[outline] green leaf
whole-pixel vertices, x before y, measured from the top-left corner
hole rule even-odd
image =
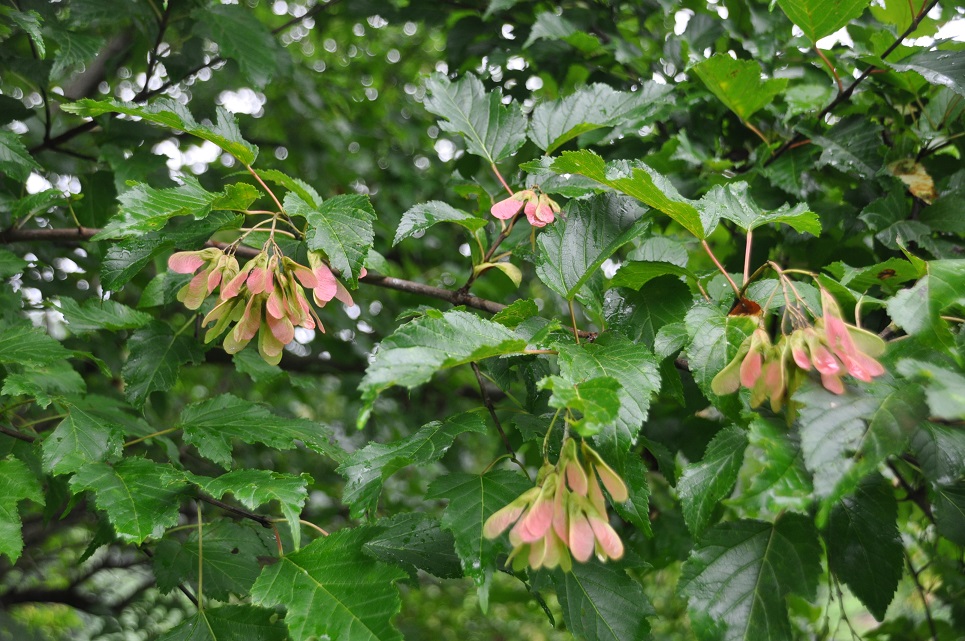
[[[359,387],[362,394],[363,406],[357,421],[360,427],[366,423],[376,397],[384,390],[394,385],[401,385],[410,389],[428,381],[436,371],[498,355],[516,353],[526,348],[526,341],[519,338],[504,326],[481,318],[471,313],[455,310],[441,314],[435,312],[409,322],[383,340]]]
[[[618,381],[609,377],[600,377],[589,379],[579,383],[572,383],[558,376],[550,376],[539,382],[539,389],[552,389],[552,395],[548,402],[551,407],[563,409],[567,408],[579,413],[580,418],[570,421],[570,425],[580,436],[592,436],[604,429],[616,419],[621,406],[619,395],[620,385]]]
[[[54,361],[46,365],[21,368],[21,372],[9,373],[3,381],[2,394],[10,396],[31,396],[34,403],[46,409],[55,399],[84,394],[87,390],[86,382],[77,371],[66,361]]]
[[[134,333],[128,341],[129,357],[122,370],[122,375],[125,382],[125,395],[132,404],[139,407],[143,406],[152,392],[169,390],[177,382],[179,369],[183,364],[200,362],[203,358],[203,352],[197,340],[190,334],[177,334],[165,323],[156,321]]]
[[[923,422],[913,435],[911,441],[911,447],[916,453],[924,476],[932,483],[938,485],[949,485],[960,477],[965,476],[965,432],[956,427],[930,422]]]
[[[824,501],[818,522],[825,518],[828,508],[840,498],[852,492],[862,478],[873,472],[888,456],[902,452],[911,431],[927,416],[920,387],[907,385],[895,390],[882,384],[862,390],[848,389],[844,395],[836,395],[809,381],[794,396],[794,400],[803,404],[799,417],[802,451],[805,463],[814,476],[814,493]]]
[[[244,469],[230,472],[213,479],[187,473],[187,478],[205,492],[216,498],[221,498],[226,494],[230,493],[247,508],[253,510],[274,500],[278,501],[290,527],[295,548],[300,547],[301,531],[300,515],[308,498],[308,485],[312,480],[310,476],[304,473],[299,476],[259,469]]]
[[[965,376],[949,369],[928,362],[912,359],[903,359],[898,362],[897,369],[903,376],[923,380],[926,398],[933,417],[950,421],[960,421],[965,420]]]
[[[21,500],[28,499],[41,506],[45,503],[43,490],[37,478],[24,462],[11,455],[0,461],[0,554],[5,554],[12,564],[17,562],[23,550],[22,525],[18,507]]]
[[[195,20],[193,32],[204,36],[209,35],[223,56],[237,62],[246,78],[258,87],[264,87],[278,71],[278,44],[263,22],[256,18],[252,9],[242,5],[230,5],[217,4],[200,8],[191,14]]]
[[[585,176],[634,198],[666,214],[699,239],[705,238],[705,228],[694,202],[681,196],[673,185],[665,178],[646,165],[639,163],[632,164],[627,161],[616,161],[608,164],[599,156],[588,149],[574,152],[565,152],[553,162],[551,169],[558,174],[577,174]]]
[[[632,200],[611,194],[603,194],[584,201],[571,200],[567,205],[565,215],[556,223],[540,234],[537,241],[540,251],[536,267],[537,275],[549,287],[568,300],[572,300],[586,281],[595,274],[600,265],[622,246],[642,234],[650,223],[644,216],[647,210],[640,207]]]
[[[952,484],[935,486],[933,494],[933,506],[937,529],[940,534],[949,540],[961,546],[965,546],[965,481],[959,481]]]
[[[184,441],[197,447],[201,455],[227,469],[232,463],[232,440],[236,439],[249,444],[260,443],[272,448],[286,450],[295,449],[300,442],[315,451],[326,455],[338,462],[342,462],[345,452],[331,442],[332,437],[329,428],[310,420],[280,417],[271,413],[268,408],[239,398],[230,394],[225,394],[209,400],[187,406],[181,413],[178,423],[184,430]]]
[[[310,249],[324,251],[335,269],[339,270],[343,278],[355,287],[366,257],[374,239],[373,222],[376,216],[367,196],[357,194],[341,195],[328,199],[317,208],[311,206],[294,193],[288,193],[284,200],[285,208],[291,214],[305,217],[310,225],[306,235]]]
[[[97,508],[106,513],[119,538],[128,542],[139,544],[148,538],[159,538],[165,529],[178,523],[181,493],[185,485],[184,476],[169,464],[160,464],[140,457],[129,457],[112,466],[105,463],[90,463],[81,467],[70,480],[70,487],[75,494],[88,489],[93,492]]]
[[[449,503],[441,520],[441,527],[454,535],[456,551],[461,559],[463,573],[475,581],[482,609],[487,610],[489,585],[498,553],[506,548],[500,539],[490,540],[482,536],[483,525],[492,513],[505,506],[532,486],[530,481],[518,473],[502,470],[493,470],[480,476],[462,473],[453,473],[439,478],[431,483],[426,499],[448,499]]]
[[[28,266],[28,263],[16,255],[9,251],[0,249],[0,279],[5,279],[20,273]]]
[[[35,46],[40,59],[46,58],[46,49],[42,33],[42,18],[40,14],[33,10],[24,11],[12,10],[7,10],[4,7],[4,13],[26,33]]]
[[[660,378],[657,359],[645,346],[634,344],[618,334],[607,334],[594,343],[585,343],[581,345],[560,345],[558,359],[561,377],[574,384],[601,377],[610,377],[620,384],[618,395],[620,402],[619,412],[616,420],[596,437],[597,442],[605,443],[614,452],[626,452],[632,446],[649,411],[651,398],[660,389]]]
[[[629,499],[624,502],[612,502],[613,510],[622,518],[644,533],[647,537],[652,537],[653,533],[650,518],[650,498],[651,492],[648,481],[648,469],[641,456],[630,455],[618,462],[617,467],[618,472],[628,488]]]
[[[403,240],[426,230],[436,224],[442,222],[451,222],[465,228],[471,233],[486,226],[488,221],[453,207],[443,201],[431,201],[413,206],[404,213],[398,227],[392,245],[396,245]]]
[[[44,331],[26,324],[11,325],[4,326],[0,332],[0,364],[9,364],[29,366],[41,366],[64,360],[73,354],[63,347],[61,343],[47,335]]]
[[[828,551],[828,561],[831,571],[851,589],[878,621],[883,621],[887,609],[892,600],[903,573],[903,549],[897,525],[898,507],[892,487],[880,474],[873,474],[865,479],[856,489],[853,495],[844,497],[831,511],[826,539]]]
[[[640,291],[618,290],[608,292],[604,307],[604,317],[608,329],[624,334],[633,342],[656,347],[658,343],[657,337],[666,325],[677,324],[681,331],[676,337],[673,344],[660,345],[665,350],[670,348],[672,352],[657,354],[662,358],[678,352],[688,340],[683,322],[677,323],[689,310],[693,302],[693,295],[687,285],[675,277],[667,276],[657,278],[642,285]],[[664,338],[670,338],[670,334],[665,334]]]
[[[42,446],[44,470],[56,475],[72,473],[91,463],[111,461],[120,457],[123,440],[121,426],[104,421],[78,406],[70,406],[68,415],[44,440]]]
[[[701,208],[705,215],[705,220],[724,218],[732,221],[745,231],[752,230],[767,224],[780,223],[786,224],[799,232],[819,236],[821,232],[821,224],[818,215],[809,209],[806,203],[799,203],[792,208],[787,204],[770,212],[766,212],[757,205],[748,193],[748,184],[742,181],[724,186],[716,185],[700,200]]]
[[[755,508],[762,513],[776,513],[788,509],[804,513],[812,499],[813,488],[810,475],[805,466],[796,432],[788,432],[786,425],[774,420],[769,420],[758,417],[750,423],[747,434],[749,445],[744,454],[743,463],[738,478],[738,489],[734,498],[729,501],[747,511]]]
[[[754,641],[765,639],[772,641],[789,641],[793,638],[785,599],[790,593],[813,599],[821,569],[820,564],[821,551],[816,530],[810,520],[802,516],[788,513],[779,517],[775,523],[747,520],[722,523],[709,530],[694,549],[688,561],[684,564],[679,586],[681,593],[689,597],[689,606],[693,618],[699,614],[708,617],[722,628],[719,638],[723,641]]]
[[[496,322],[510,328],[515,328],[528,319],[539,314],[539,310],[535,302],[530,299],[518,299],[492,316],[492,321]]]
[[[25,182],[32,171],[40,171],[41,167],[28,152],[19,135],[10,131],[0,130],[0,171],[18,181]]]
[[[881,127],[860,116],[852,116],[844,119],[822,135],[812,135],[811,140],[823,150],[814,167],[819,168],[829,165],[847,174],[852,173],[863,179],[871,180],[882,167],[881,151]]]
[[[869,4],[869,0],[777,0],[778,4],[792,22],[799,27],[810,40],[814,43],[826,36],[830,35],[842,28],[849,22],[861,15]]]
[[[787,78],[771,79],[763,80],[761,67],[756,60],[736,60],[725,54],[717,54],[692,67],[693,71],[714,95],[741,119],[744,123],[755,113],[772,102],[775,96],[783,91],[788,83]]]
[[[711,381],[735,355],[739,346],[753,331],[758,325],[756,319],[745,316],[730,316],[708,303],[697,303],[687,314],[685,320],[690,341],[686,349],[690,370],[701,390],[708,399],[717,400],[714,405],[726,413],[741,405],[736,398],[731,402],[731,407],[727,407],[726,402],[715,395],[711,389]]]
[[[257,169],[256,171],[259,176],[268,181],[283,187],[289,191],[293,192],[306,203],[313,207],[318,207],[323,200],[314,188],[303,180],[299,178],[293,177],[275,169]]]
[[[686,276],[692,279],[697,277],[689,270],[669,262],[651,261],[628,261],[621,266],[609,283],[609,287],[623,287],[638,290],[650,281],[661,276],[668,275]]]
[[[551,154],[562,145],[581,134],[603,127],[614,126],[626,122],[641,123],[648,119],[666,102],[671,90],[670,86],[648,81],[641,88],[632,92],[616,91],[608,85],[598,83],[583,87],[571,94],[558,100],[540,103],[533,109],[528,132],[529,138],[547,154]]]
[[[153,317],[149,314],[138,311],[112,300],[88,299],[81,304],[71,297],[62,297],[60,301],[60,310],[64,317],[71,332],[75,334],[82,334],[104,329],[111,331],[138,329],[149,323]]]
[[[226,601],[233,595],[245,596],[261,572],[259,557],[269,557],[271,552],[252,524],[242,524],[223,520],[204,524],[201,551],[203,562],[203,582],[204,596]],[[163,593],[168,593],[184,581],[190,581],[197,585],[199,560],[198,529],[193,527],[182,542],[172,535],[166,536],[154,547],[153,565],[158,588]]]
[[[920,49],[915,53],[896,62],[886,62],[889,66],[898,71],[913,71],[919,73],[930,83],[934,85],[943,85],[960,95],[965,97],[965,63],[961,51],[937,50],[928,50]]]
[[[458,578],[463,575],[459,558],[455,551],[453,535],[449,532],[441,530],[439,521],[424,514],[414,512],[397,514],[389,518],[380,520],[377,525],[379,532],[364,544],[363,548],[366,553],[379,560],[404,567],[413,575],[419,569],[441,578]]]
[[[402,637],[389,621],[401,609],[401,601],[394,583],[407,577],[402,570],[374,561],[362,551],[369,529],[344,529],[314,541],[301,550],[284,556],[275,564],[265,568],[251,590],[253,604],[269,607],[284,605],[287,609],[285,623],[293,641],[304,641],[325,636],[334,640],[369,641],[401,641]]]
[[[158,638],[158,641],[285,641],[288,637],[283,624],[276,620],[276,615],[273,611],[246,605],[227,605],[216,608],[206,608]]]
[[[639,583],[629,577],[624,569],[614,563],[602,563],[592,558],[588,563],[574,563],[571,572],[554,571],[552,577],[567,629],[580,639],[588,641],[642,641],[649,638],[650,627],[646,617],[654,616],[655,612]]]
[[[444,422],[434,421],[422,426],[414,435],[390,444],[384,444],[372,442],[348,456],[337,470],[346,478],[342,502],[351,506],[351,516],[357,519],[367,512],[372,513],[376,511],[383,484],[387,478],[404,467],[411,465],[425,465],[441,458],[459,435],[466,432],[485,433],[486,425],[478,414],[465,413],[447,418]]]
[[[223,192],[210,192],[204,189],[195,177],[184,175],[180,179],[184,182],[177,187],[168,189],[156,189],[141,183],[118,196],[119,212],[92,240],[118,239],[136,237],[146,232],[156,231],[164,227],[172,217],[184,215],[190,215],[199,220],[204,218],[215,209],[245,211],[258,196],[258,192],[250,185],[241,182],[230,186]]]
[[[466,142],[469,153],[483,157],[487,162],[494,164],[516,152],[526,141],[526,120],[517,103],[502,105],[502,94],[499,88],[487,94],[481,81],[470,72],[457,82],[451,82],[444,74],[435,73],[426,82],[427,95],[424,101],[425,110],[441,118],[439,125],[442,130],[462,135]]]
[[[216,232],[224,228],[240,227],[242,216],[225,212],[220,212],[209,215],[201,221],[193,221],[177,226],[169,225],[160,231],[147,233],[111,244],[101,265],[101,284],[106,289],[115,291],[134,277],[156,256],[174,249],[193,249],[202,245]]]
[[[54,57],[54,63],[50,72],[50,80],[60,79],[67,80],[72,74],[80,72],[85,66],[93,61],[105,45],[104,39],[95,35],[89,35],[61,29],[55,30],[58,49]]]
[[[691,533],[698,538],[713,521],[714,512],[719,502],[730,494],[738,477],[748,442],[745,432],[736,426],[730,426],[721,430],[708,445],[701,461],[686,466],[677,484],[677,491],[683,506],[683,514]]]
[[[94,117],[109,113],[118,113],[141,118],[147,121],[170,129],[179,130],[214,143],[236,158],[245,166],[252,165],[258,154],[258,148],[243,139],[232,114],[223,108],[218,107],[216,124],[210,125],[198,124],[188,109],[175,100],[168,98],[160,98],[145,106],[111,100],[101,101],[85,99],[61,106],[62,110],[82,116]]]

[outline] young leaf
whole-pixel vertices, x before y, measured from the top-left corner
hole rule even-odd
[[[471,233],[486,226],[488,221],[453,207],[443,201],[431,201],[416,205],[405,212],[397,228],[393,246],[419,232],[423,232],[434,225],[441,222],[452,222],[466,229]]]
[[[0,554],[5,554],[12,563],[16,563],[23,550],[22,524],[17,505],[24,499],[28,499],[39,505],[44,505],[45,501],[44,493],[36,476],[23,461],[11,455],[0,461]]]
[[[313,207],[292,192],[285,196],[285,208],[291,214],[305,217],[309,224],[307,236],[309,249],[325,251],[333,267],[340,271],[343,278],[355,287],[367,254],[374,240],[373,222],[376,216],[367,196],[357,194],[336,196],[325,201],[318,207]]]
[[[532,112],[528,133],[529,138],[548,155],[570,140],[580,135],[599,128],[621,124],[627,121],[637,123],[639,127],[664,105],[672,90],[669,86],[647,81],[640,90],[629,92],[616,91],[606,84],[593,84],[579,89],[566,97],[554,101],[539,103]]]
[[[272,553],[251,523],[236,523],[229,521],[216,521],[204,524],[201,550],[204,576],[203,584],[204,596],[226,601],[233,595],[246,595],[261,572],[259,557],[268,557]],[[158,588],[163,594],[172,591],[183,581],[188,580],[196,584],[199,560],[198,530],[193,527],[183,541],[176,539],[173,535],[165,537],[154,547],[153,566]]]
[[[639,163],[632,164],[627,161],[618,161],[608,164],[599,156],[588,149],[574,152],[565,152],[552,164],[551,169],[558,174],[577,174],[585,176],[634,198],[666,214],[699,239],[703,239],[710,230],[706,230],[700,214],[694,202],[681,196],[673,185],[665,178],[646,165]]]
[[[184,431],[184,441],[197,447],[201,455],[227,469],[231,466],[232,440],[236,439],[246,443],[261,443],[273,448],[286,450],[296,448],[299,441],[315,451],[326,455],[339,463],[345,456],[344,451],[332,443],[330,430],[322,425],[309,420],[283,417],[272,414],[268,408],[239,398],[230,394],[225,394],[209,400],[187,406],[182,412],[178,422]]]
[[[276,615],[273,611],[248,605],[228,605],[215,608],[205,608],[176,627],[159,637],[157,641],[285,641],[288,637],[284,625],[276,619]]]
[[[648,210],[638,206],[633,200],[612,194],[602,194],[587,200],[573,200],[566,206],[566,215],[538,236],[538,244],[540,252],[536,267],[537,276],[549,287],[568,300],[573,300],[585,282],[594,275],[601,264],[622,246],[642,234],[649,225],[649,220],[644,217]]]
[[[99,101],[85,98],[69,104],[62,105],[62,110],[82,116],[94,117],[108,113],[118,113],[138,117],[152,123],[171,129],[179,130],[214,143],[236,158],[244,165],[251,165],[257,157],[258,148],[243,139],[232,114],[220,106],[217,112],[217,122],[213,125],[203,125],[198,123],[188,109],[175,100],[168,98],[160,98],[147,105],[142,106],[113,100]]]
[[[486,431],[486,425],[478,414],[466,413],[447,418],[444,422],[434,421],[422,426],[414,435],[391,444],[370,443],[348,456],[338,470],[347,480],[341,501],[351,506],[351,516],[359,519],[365,512],[375,513],[384,481],[397,471],[409,465],[425,465],[441,458],[459,435],[466,432],[482,433]]]
[[[903,573],[903,549],[897,525],[898,507],[892,487],[880,474],[873,474],[862,481],[853,494],[845,497],[831,510],[827,534],[828,560],[830,570],[848,585],[851,590],[865,605],[878,621],[882,621],[891,602]]]
[[[852,20],[861,15],[869,4],[869,0],[777,0],[777,3],[793,23],[797,25],[814,44],[819,40],[839,30]]]
[[[452,83],[444,74],[435,73],[426,82],[427,95],[424,101],[425,110],[443,119],[439,121],[440,129],[462,135],[466,142],[468,152],[482,157],[492,165],[517,151],[526,141],[526,120],[517,103],[503,105],[501,90],[497,89],[487,94],[481,81],[470,72],[461,79]]]
[[[580,436],[591,436],[603,430],[617,418],[621,405],[619,394],[620,386],[618,381],[610,377],[596,377],[575,384],[557,376],[551,376],[540,381],[539,388],[552,390],[553,394],[548,402],[550,406],[562,409],[567,408],[578,412],[582,417],[569,423]]]
[[[441,521],[441,527],[454,535],[456,551],[462,563],[463,572],[475,582],[483,611],[487,608],[489,586],[497,555],[500,551],[505,549],[501,540],[491,540],[483,537],[483,523],[497,510],[507,505],[530,487],[530,482],[518,473],[502,470],[493,470],[480,476],[462,473],[455,473],[439,478],[431,484],[426,499],[448,499],[449,503]]]
[[[642,641],[649,638],[650,626],[646,619],[656,614],[640,584],[628,576],[625,570],[615,563],[602,563],[592,558],[589,563],[574,563],[571,572],[554,571],[552,577],[567,628],[577,637],[586,641]]]
[[[341,530],[316,540],[301,550],[285,555],[275,564],[265,568],[251,590],[252,603],[267,607],[283,605],[287,608],[285,623],[293,641],[306,641],[311,638],[350,639],[354,641],[401,641],[402,637],[389,621],[401,609],[401,601],[394,583],[407,577],[403,570],[375,561],[363,553],[363,546],[373,533],[369,528]]]
[[[451,311],[443,314],[433,313],[411,321],[383,340],[359,387],[362,393],[363,406],[357,424],[362,427],[367,421],[376,397],[384,390],[394,385],[402,385],[410,389],[429,380],[436,371],[498,355],[516,353],[526,348],[526,341],[518,337],[504,326],[463,311]]]
[[[188,362],[195,363],[203,360],[203,352],[197,340],[189,334],[177,334],[165,323],[155,321],[132,335],[128,341],[129,357],[122,370],[122,375],[125,382],[125,395],[130,402],[138,407],[143,406],[152,392],[168,390],[176,383],[180,367]]]
[[[616,420],[596,437],[597,442],[606,444],[615,452],[626,452],[631,447],[648,415],[651,398],[660,389],[660,379],[657,358],[644,345],[636,345],[619,335],[611,334],[593,343],[559,346],[559,364],[561,376],[568,381],[575,383],[601,377],[611,377],[620,384],[618,395],[620,402],[620,409]]]
[[[138,329],[149,323],[153,317],[149,314],[137,311],[113,300],[86,299],[83,304],[79,304],[74,298],[64,297],[60,299],[60,311],[64,316],[70,330],[75,334],[82,334],[104,329],[111,331]]]
[[[779,517],[775,523],[745,520],[722,523],[709,530],[696,547],[683,567],[679,590],[688,597],[692,619],[701,620],[699,613],[716,623],[722,641],[755,641],[761,639],[773,641],[791,641],[792,636],[785,598],[791,593],[813,599],[821,569],[820,564],[821,551],[816,530],[809,519],[800,515],[788,513]]]
[[[207,478],[187,473],[186,477],[203,491],[218,499],[230,493],[247,508],[253,510],[274,500],[278,500],[282,511],[289,523],[295,548],[300,548],[301,530],[300,515],[308,498],[307,486],[312,480],[310,476],[304,473],[299,476],[258,469],[243,469],[226,473],[216,478]]]
[[[698,538],[711,523],[715,509],[720,501],[728,496],[732,491],[742,464],[748,440],[744,431],[734,425],[721,430],[708,445],[702,461],[688,465],[677,483],[677,491],[683,505],[683,514],[691,533]]]
[[[414,576],[415,570],[419,569],[441,578],[458,578],[463,575],[459,558],[455,551],[453,535],[449,532],[442,530],[437,520],[424,514],[414,513],[401,513],[389,518],[380,520],[377,524],[379,532],[364,544],[363,548],[366,553],[379,560],[404,567]]]
[[[757,60],[736,60],[725,54],[716,54],[692,67],[692,71],[696,74],[712,93],[743,121],[747,122],[752,115],[773,101],[774,97],[785,89],[788,82],[787,78],[775,78],[763,80],[761,68]]]
[[[176,525],[178,521],[181,492],[185,485],[184,476],[169,464],[160,464],[140,457],[129,457],[113,466],[103,463],[90,463],[80,468],[70,480],[70,488],[76,494],[88,489],[93,492],[97,508],[106,513],[118,536],[122,540],[138,544],[150,537],[158,538],[166,528]]]
[[[123,440],[120,426],[107,422],[91,414],[82,407],[70,406],[68,416],[43,440],[42,449],[44,470],[55,475],[72,473],[91,463],[112,461],[120,457]]]

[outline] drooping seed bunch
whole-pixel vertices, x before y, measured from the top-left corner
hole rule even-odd
[[[309,268],[283,255],[276,245],[269,243],[241,269],[233,255],[218,248],[179,252],[169,258],[168,267],[177,273],[196,274],[179,292],[177,297],[191,310],[198,309],[206,297],[220,287],[219,302],[203,319],[203,325],[214,324],[205,334],[204,342],[211,342],[233,324],[224,339],[223,345],[226,352],[233,354],[241,350],[257,335],[259,353],[267,363],[278,364],[284,347],[293,340],[295,327],[324,331],[324,327],[313,306],[309,302],[304,288],[311,289],[314,303],[321,308],[334,298],[351,307],[353,301],[349,292],[335,277],[318,252],[308,252]]]
[[[581,461],[574,439],[566,439],[557,465],[545,464],[539,472],[536,486],[490,516],[484,524],[483,533],[488,538],[495,538],[510,526],[509,539],[514,548],[507,562],[518,570],[528,565],[532,569],[561,567],[565,571],[571,571],[572,559],[586,563],[595,552],[600,561],[621,558],[625,548],[616,532],[609,524],[604,497],[599,482],[606,488],[613,501],[622,502],[628,499],[628,491],[622,479],[603,460],[596,451],[583,442],[581,447],[583,456]]]
[[[844,394],[843,377],[846,373],[861,381],[870,382],[873,377],[882,375],[886,369],[875,359],[885,352],[885,343],[879,336],[845,322],[838,304],[828,291],[821,287],[822,315],[816,318],[814,324],[796,327],[789,335],[782,335],[775,346],[765,328],[759,327],[743,342],[734,358],[713,380],[711,386],[715,394],[722,395],[735,392],[742,386],[751,389],[750,407],[756,407],[769,398],[772,411],[779,412],[784,402],[806,378],[812,367],[819,374],[824,387],[835,394]]]

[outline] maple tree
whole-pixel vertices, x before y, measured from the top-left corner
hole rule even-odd
[[[547,2],[540,0],[242,2],[135,0],[10,0],[0,8],[0,497],[0,638],[255,640],[450,638],[708,639],[960,639],[965,615],[965,263],[963,248],[965,78],[962,7],[938,1],[858,0]]]

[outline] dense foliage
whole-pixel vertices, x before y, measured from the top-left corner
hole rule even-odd
[[[454,0],[446,1],[6,0],[0,14],[0,639],[330,640],[449,639],[961,639],[965,624],[965,51],[962,6],[936,0],[633,1]]]

